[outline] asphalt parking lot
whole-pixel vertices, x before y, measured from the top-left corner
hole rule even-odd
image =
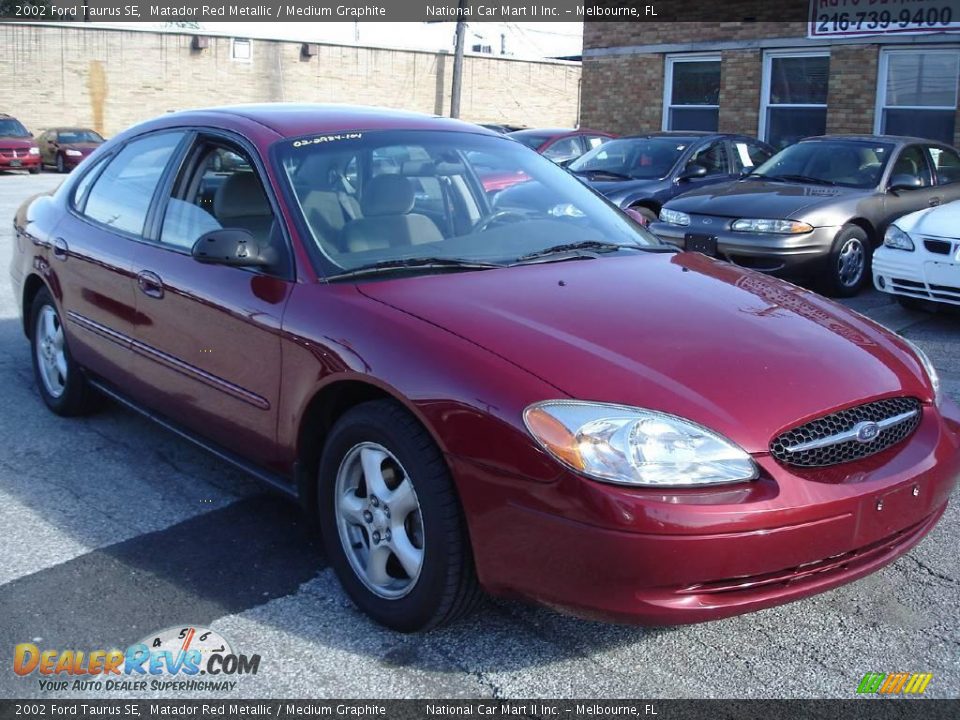
[[[239,678],[236,687],[217,696],[297,698],[474,697],[520,698],[819,697],[851,698],[864,672],[933,672],[927,697],[960,697],[960,551],[960,503],[954,502],[937,528],[920,546],[891,566],[859,582],[801,602],[729,620],[681,628],[647,629],[586,622],[516,603],[490,599],[478,613],[452,627],[426,635],[406,636],[380,629],[352,607],[294,509],[230,467],[132,413],[113,405],[92,418],[66,420],[47,412],[35,390],[27,345],[5,269],[0,275],[0,590],[0,698],[42,697],[36,677],[17,678],[11,670],[11,648],[22,641],[59,649],[124,647],[161,628],[184,624],[209,626],[231,640],[234,649],[262,655],[259,674]],[[848,304],[921,344],[942,373],[947,392],[960,401],[960,313],[911,313],[871,290]],[[0,262],[6,268],[12,244],[11,218],[22,199],[60,183],[59,175],[0,175]],[[47,697],[149,697],[149,693],[72,691]]]

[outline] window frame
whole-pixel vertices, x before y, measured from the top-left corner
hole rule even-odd
[[[286,256],[278,269],[265,269],[260,267],[234,268],[295,283],[297,276],[296,254],[287,224],[276,195],[270,183],[270,176],[262,159],[253,144],[241,136],[230,131],[208,126],[196,126],[188,129],[186,142],[178,148],[179,156],[169,169],[169,175],[163,178],[158,189],[162,194],[154,196],[154,213],[148,220],[149,236],[145,233],[143,240],[160,249],[192,257],[192,253],[186,249],[161,241],[161,234],[168,204],[184,172],[195,173],[198,168],[188,166],[194,163],[202,145],[217,145],[231,151],[238,149],[246,156],[259,180],[270,205],[283,242]]]
[[[678,54],[666,55],[664,59],[664,82],[661,130],[666,131],[674,131],[670,126],[670,112],[672,108],[673,84],[674,67],[676,63],[691,62],[717,62],[723,69],[721,53],[684,53]],[[711,110],[716,109],[719,114],[720,105],[718,96],[718,105],[679,105],[675,107],[688,109]],[[721,76],[721,92],[722,90],[722,74]],[[684,132],[679,129],[675,132]]]
[[[887,95],[887,85],[890,56],[906,54],[937,54],[942,55],[953,54],[957,62],[958,85],[960,82],[960,45],[952,45],[946,46],[906,46],[881,48],[878,59],[876,95],[873,130],[875,135],[885,134],[885,110],[889,107],[901,110],[931,111],[929,110],[950,111],[956,114],[960,103],[960,89],[955,86],[955,106],[924,106],[904,105],[890,106],[886,105]],[[930,138],[930,142],[938,145],[941,141]],[[957,130],[955,118],[954,134]]]
[[[763,52],[762,65],[758,127],[757,139],[775,148],[768,135],[768,112],[771,107],[793,109],[822,109],[827,113],[829,104],[829,69],[828,72],[828,96],[827,101],[821,104],[805,103],[770,103],[770,96],[772,85],[772,70],[773,60],[803,57],[825,57],[831,59],[830,49],[807,49],[771,50]]]
[[[253,42],[251,38],[239,37],[232,37],[230,44],[230,60],[234,62],[245,63],[253,63]],[[244,58],[236,56],[236,48],[238,44],[246,44],[248,51],[248,56]]]

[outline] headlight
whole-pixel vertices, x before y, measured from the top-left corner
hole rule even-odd
[[[30,155],[39,155],[39,148],[37,147],[30,147],[28,151],[29,156]]]
[[[807,223],[783,219],[738,219],[732,223],[731,229],[735,231],[761,233],[790,234],[799,234],[811,232],[814,228]]]
[[[902,338],[912,349],[923,367],[930,381],[933,391],[935,404],[939,406],[942,399],[941,384],[938,372],[924,351],[915,344],[906,338]]]
[[[887,229],[885,233],[883,245],[887,247],[907,251],[912,251],[916,248],[910,236],[895,225],[890,225]]]
[[[690,216],[685,213],[664,208],[662,208],[659,215],[660,220],[666,223],[684,226],[688,226],[690,223]]]
[[[625,485],[655,487],[687,487],[729,483],[753,480],[758,476],[757,466],[746,452],[712,431],[676,416],[640,408],[580,401],[557,400],[537,403],[524,410],[524,421],[531,434],[545,450],[568,467],[597,480]]]
[[[71,157],[81,157],[83,152],[74,149],[65,149],[65,155]]]

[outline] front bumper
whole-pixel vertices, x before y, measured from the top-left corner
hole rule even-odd
[[[684,249],[686,233],[709,235],[717,237],[718,256],[739,265],[764,272],[790,274],[795,271],[810,269],[827,257],[840,227],[816,227],[811,233],[788,235],[736,232],[729,229],[731,220],[727,218],[711,218],[693,215],[689,226],[679,226],[658,221],[650,224],[648,229],[665,241]]]
[[[955,253],[948,255],[932,253],[925,250],[921,242],[912,253],[882,246],[874,252],[872,269],[874,284],[878,290],[891,294],[960,306],[960,260]]]
[[[650,625],[673,625],[718,619],[781,604],[839,586],[879,569],[914,547],[941,517],[960,473],[960,409],[947,400],[941,414],[927,407],[921,424],[908,440],[868,459],[813,471],[785,468],[765,454],[755,457],[763,472],[760,480],[722,489],[651,492],[601,484],[568,473],[549,485],[526,483],[522,486],[471,462],[456,460],[455,471],[468,517],[480,580],[490,592],[519,596],[584,617]]]
[[[41,156],[37,155],[21,154],[16,158],[4,154],[0,154],[0,171],[7,170],[26,170],[40,167],[41,163]]]

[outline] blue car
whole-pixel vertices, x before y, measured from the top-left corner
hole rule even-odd
[[[648,223],[656,219],[662,205],[674,197],[706,185],[734,180],[751,171],[773,155],[775,150],[764,142],[749,136],[686,131],[653,133],[613,139],[595,148],[569,164],[569,170],[622,209],[632,209]]]

